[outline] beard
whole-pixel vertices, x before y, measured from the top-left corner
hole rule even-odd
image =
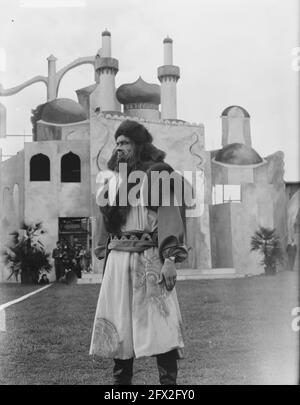
[[[127,154],[125,153],[118,153],[115,149],[107,163],[107,167],[108,169],[119,173],[119,165],[126,163],[127,165],[127,176],[134,170],[145,171],[149,168],[149,165],[158,162],[162,162],[165,156],[164,152],[156,148],[151,144],[145,144],[142,151],[140,145],[135,145],[133,152]],[[118,194],[117,194],[115,206],[101,206],[100,210],[103,215],[106,230],[111,233],[116,235],[121,232],[121,226],[125,224],[128,213],[130,209],[130,205],[124,206],[119,206],[118,203]],[[136,183],[127,183],[127,191],[128,193],[135,184]]]
[[[99,207],[101,212],[102,212],[106,229],[108,232],[116,235],[120,233],[121,226],[125,223],[129,210],[129,206],[118,206],[119,190],[116,197],[116,205],[112,206],[108,205]],[[119,153],[115,150],[112,154],[110,158],[107,163],[107,168],[112,171],[119,173],[119,164],[127,164],[127,175],[135,169],[137,160],[134,153],[125,153],[123,152]]]
[[[127,165],[127,172],[129,173],[136,168],[137,163],[137,159],[136,158],[135,153],[129,153],[114,151],[111,156],[107,163],[107,165],[108,169],[117,172],[119,172],[119,167],[120,163],[126,163]]]

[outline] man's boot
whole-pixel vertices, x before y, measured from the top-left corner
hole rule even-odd
[[[177,357],[178,359],[177,350],[175,349],[171,351],[169,351],[169,352],[157,355],[157,364],[159,375],[159,380],[161,385],[176,385],[177,375],[178,370],[177,363]]]
[[[114,385],[131,385],[132,383],[133,369],[133,358],[124,360],[118,359],[114,359],[115,364],[113,369],[113,373]]]

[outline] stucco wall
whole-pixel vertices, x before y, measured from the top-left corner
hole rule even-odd
[[[89,139],[89,121],[86,121],[77,123],[60,125],[58,124],[50,124],[41,120],[37,122],[37,140],[40,141],[70,140],[80,140]]]
[[[46,232],[44,239],[46,250],[51,252],[55,245],[58,238],[58,217],[90,217],[90,168],[89,145],[88,141],[50,141],[48,142],[36,142],[25,145],[25,160],[27,163],[25,166],[25,219],[28,223],[41,221]],[[81,183],[61,183],[60,179],[61,163],[62,156],[70,151],[80,157],[81,161]],[[50,160],[50,181],[30,181],[30,170],[29,164],[31,157],[38,153],[42,153],[48,156]],[[49,278],[54,279],[54,274],[53,270]]]
[[[231,239],[232,251],[234,268],[239,272],[245,274],[259,274],[265,272],[260,263],[261,258],[257,252],[250,252],[250,244],[251,238],[256,230],[261,226],[275,229],[280,238],[283,250],[286,248],[287,230],[286,197],[285,197],[283,177],[284,173],[283,156],[283,152],[277,152],[265,158],[265,163],[258,166],[249,167],[222,165],[213,161],[211,162],[212,180],[212,184],[241,184],[241,189],[242,203],[230,203]],[[223,267],[228,261],[226,257],[226,249],[218,244],[217,240],[228,227],[228,221],[225,217],[225,213],[217,205],[211,208],[211,222],[212,258],[213,266],[222,263]],[[286,258],[284,258],[283,266],[278,266],[279,270],[284,267]],[[220,262],[215,258],[220,256]],[[214,157],[215,151],[211,153]],[[218,227],[214,224],[218,223]]]
[[[234,267],[239,273],[248,274],[260,274],[264,272],[264,268],[260,265],[261,257],[257,252],[251,252],[250,249],[251,238],[260,225],[266,227],[273,228],[273,203],[269,193],[272,193],[272,185],[263,186],[252,184],[242,184],[242,203],[231,204],[232,245]]]
[[[1,252],[10,239],[9,233],[18,229],[20,224],[24,218],[24,154],[22,150],[16,155],[5,161],[0,163],[0,188],[1,208],[0,217],[1,221],[0,232],[0,246]],[[1,256],[0,257],[0,281],[6,281],[9,274],[8,270],[4,266]],[[17,185],[19,198],[18,201],[14,201],[14,186]]]
[[[61,139],[64,140],[89,140],[89,135],[90,137],[89,130],[89,121],[84,121],[86,122],[70,124],[63,126],[62,127],[62,135]]]
[[[284,175],[284,154],[282,151],[278,151],[264,158],[268,161],[268,174],[267,172],[268,178],[268,182],[276,184],[285,182],[284,181],[283,179]]]
[[[211,188],[211,176],[210,153],[206,152],[200,156],[202,156],[204,160],[203,166],[204,174],[204,189],[200,192],[204,193],[203,200],[203,212],[201,216],[197,218],[187,218],[187,236],[188,246],[192,247],[191,251],[189,255],[188,264],[190,268],[207,269],[212,268],[211,241],[210,216],[209,206],[210,206],[212,197]]]
[[[242,203],[228,203],[215,205],[210,207],[211,240],[212,248],[212,263],[213,267],[234,267],[238,273],[247,274],[259,274],[264,272],[263,268],[260,264],[261,258],[257,252],[250,252],[250,246],[251,238],[260,225],[273,228],[274,215],[272,196],[273,185],[268,185],[264,187],[250,183],[242,185]]]
[[[156,122],[141,121],[148,129],[153,136],[155,146],[167,152],[166,162],[181,172],[190,170],[193,171],[197,170],[202,171],[206,170],[207,159],[204,149],[204,130],[203,125],[179,124]],[[98,217],[98,208],[95,203],[96,181],[96,177],[98,173],[97,158],[100,166],[102,169],[106,168],[106,163],[110,156],[115,144],[114,138],[114,134],[117,128],[122,122],[122,118],[118,117],[108,117],[101,114],[98,115],[91,111],[91,141],[90,145],[91,151],[91,179],[92,201],[92,215]],[[210,188],[209,182],[206,180],[201,189],[203,201],[203,207],[199,218],[191,219],[187,221],[188,246],[194,252],[202,252],[189,257],[188,266],[196,268],[211,268],[211,263],[210,242],[209,219],[209,213],[207,201],[204,201],[205,190]],[[97,239],[97,235],[93,235],[93,240]],[[100,149],[101,153],[97,156]]]
[[[285,254],[288,242],[288,215],[287,211],[288,199],[286,195],[285,189],[284,176],[284,154],[282,151],[278,151],[273,154],[266,157],[266,159],[268,162],[268,180],[274,185],[273,190],[272,196],[274,204],[274,227],[280,239],[282,249]],[[283,263],[278,266],[279,271],[287,268],[287,257],[286,253],[283,258]]]
[[[38,121],[37,124],[37,135],[36,140],[39,141],[45,141],[60,140],[61,138],[61,132],[62,134],[61,126],[53,125],[46,123],[43,121]]]
[[[246,183],[253,183],[257,181],[267,183],[267,178],[268,165],[266,161],[264,164],[254,167],[238,165],[226,165],[213,161],[211,162],[212,178],[214,184],[229,184],[234,185]]]
[[[231,219],[231,215],[230,204],[219,204],[210,206],[210,219],[211,241],[211,252],[212,268],[229,268],[233,267],[232,240]]]
[[[260,225],[269,228],[275,228],[277,234],[280,238],[283,250],[285,251],[283,240],[286,233],[286,211],[284,199],[284,193],[283,188],[280,192],[273,184],[243,184],[242,191],[243,200],[242,204],[232,204],[231,210],[232,226],[233,244],[234,266],[239,272],[253,274],[259,274],[265,272],[260,262],[262,258],[257,252],[250,252],[250,244],[251,238]],[[285,260],[282,266],[278,265],[278,270],[284,268]]]
[[[211,175],[212,183],[215,184],[228,184],[228,168],[223,166],[223,165],[218,164],[213,161],[211,163]],[[215,153],[212,153],[212,158],[214,154]]]
[[[2,138],[6,137],[6,107],[1,102],[0,104],[0,138]]]

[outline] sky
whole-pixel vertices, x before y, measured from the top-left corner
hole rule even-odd
[[[221,112],[230,105],[240,105],[248,111],[251,117],[252,145],[262,157],[282,149],[285,155],[285,181],[300,181],[299,136],[299,69],[295,68],[295,55],[300,53],[298,0],[99,0],[0,0],[0,82],[4,88],[13,87],[37,75],[47,75],[47,57],[53,53],[57,58],[57,70],[79,57],[94,55],[101,46],[101,32],[107,28],[111,33],[112,43],[112,57],[119,60],[119,71],[116,77],[116,86],[133,82],[141,75],[145,81],[159,84],[157,77],[157,67],[163,65],[163,40],[168,34],[173,40],[173,63],[181,68],[181,76],[177,84],[177,100],[178,118],[191,122],[204,123],[206,150],[221,148]],[[0,98],[0,102],[7,107],[7,134],[31,134],[30,110],[46,100],[46,87],[40,82],[13,96]],[[77,100],[75,90],[94,83],[93,66],[84,65],[67,73],[62,80],[58,96]],[[23,148],[23,138],[9,137],[0,141],[3,154],[12,154]]]

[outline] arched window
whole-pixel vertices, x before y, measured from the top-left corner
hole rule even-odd
[[[30,181],[50,181],[50,160],[46,155],[42,154],[37,154],[32,157],[30,161]]]
[[[81,164],[80,157],[77,155],[71,152],[69,152],[62,157],[61,162],[61,182],[80,182],[81,180]]]

